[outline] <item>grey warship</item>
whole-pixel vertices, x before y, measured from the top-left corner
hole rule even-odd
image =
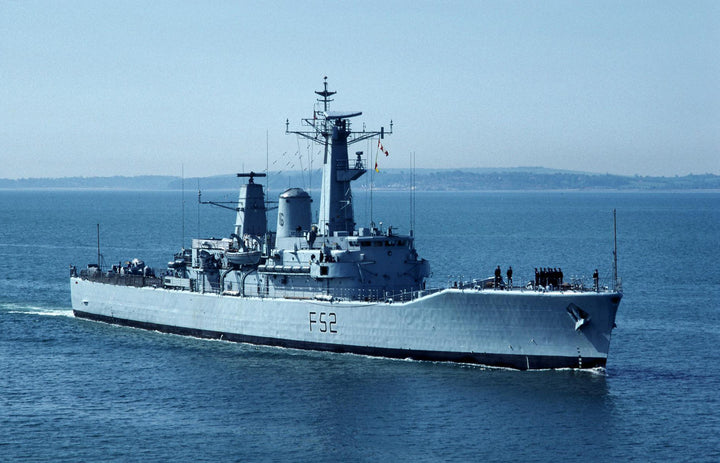
[[[276,230],[268,229],[265,190],[256,179],[266,174],[250,172],[237,175],[247,180],[240,187],[234,228],[227,238],[192,239],[192,248],[179,250],[163,271],[155,272],[138,259],[106,271],[95,263],[78,272],[73,266],[70,279],[72,307],[75,317],[178,334],[264,345],[406,359],[461,362],[518,369],[605,368],[616,314],[623,294],[616,275],[611,288],[542,280],[515,287],[501,279],[473,279],[444,287],[426,288],[431,265],[416,252],[413,232],[405,235],[375,226],[355,227],[351,183],[367,172],[362,152],[349,157],[348,146],[362,140],[383,138],[393,131],[354,131],[350,123],[362,112],[330,111],[328,107],[335,92],[329,91],[326,79],[310,118],[302,120],[302,130],[290,130],[288,121],[285,131],[314,141],[324,147],[321,195],[317,223],[312,223],[312,198],[302,188],[290,188],[279,195]]]

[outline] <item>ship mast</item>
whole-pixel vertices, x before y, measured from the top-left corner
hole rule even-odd
[[[318,225],[320,235],[331,236],[336,232],[353,233],[355,226],[350,182],[358,178],[366,172],[362,157],[362,152],[357,152],[357,157],[352,164],[348,158],[348,145],[378,136],[383,139],[385,134],[392,134],[392,120],[390,124],[390,130],[386,132],[383,127],[378,131],[351,131],[350,118],[362,115],[361,111],[328,111],[328,103],[333,101],[330,97],[337,93],[328,89],[327,77],[324,77],[324,90],[314,91],[320,97],[317,101],[322,104],[322,111],[313,110],[313,118],[302,119],[302,124],[310,128],[306,130],[289,130],[289,120],[286,120],[286,133],[292,133],[308,139],[324,146],[322,189]]]
[[[616,209],[613,209],[613,217],[614,237],[613,260],[613,290],[618,290],[618,282],[617,259],[617,230],[616,213]]]

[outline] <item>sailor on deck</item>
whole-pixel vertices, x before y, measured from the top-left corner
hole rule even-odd
[[[593,274],[594,288],[593,288],[595,292],[599,291],[599,274],[597,269],[595,269]]]

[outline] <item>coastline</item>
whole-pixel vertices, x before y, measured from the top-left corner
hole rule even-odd
[[[473,172],[469,169],[419,170],[413,177],[408,169],[387,169],[378,174],[370,172],[358,186],[358,191],[368,191],[371,180],[375,191],[388,191],[408,192],[414,187],[415,192],[437,191],[442,192],[720,192],[720,175],[710,174],[667,177],[649,177],[586,173],[554,172],[544,169],[533,171],[521,168],[489,172]],[[235,175],[226,175],[185,178],[174,176],[145,176],[136,176],[37,178],[0,179],[0,191],[41,190],[58,191],[192,191],[199,189],[206,191],[236,190],[238,181]],[[320,191],[309,179],[319,177],[319,173],[293,172],[269,172],[269,190],[275,190],[277,185],[301,184],[309,191]]]

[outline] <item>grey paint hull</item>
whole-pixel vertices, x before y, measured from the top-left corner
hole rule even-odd
[[[242,297],[156,288],[112,285],[71,277],[72,306],[76,316],[112,323],[180,334],[275,346],[391,357],[464,362],[521,369],[605,367],[611,335],[621,294],[613,292],[559,292],[472,290],[448,289],[405,303],[306,300]],[[580,325],[576,319],[579,308],[584,318]]]

